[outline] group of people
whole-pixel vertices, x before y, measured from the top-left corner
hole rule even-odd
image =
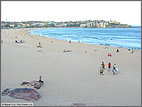
[[[117,75],[118,73],[118,68],[116,64],[113,65],[113,67],[111,64],[109,61],[108,66],[108,71],[110,71],[111,67],[111,65],[112,67],[112,73],[113,75]],[[105,65],[103,61],[102,61],[101,65],[99,69],[100,75],[104,75]]]
[[[81,43],[80,39],[79,41],[78,39],[78,43]],[[68,41],[70,43],[73,41],[70,41],[72,40]],[[67,41],[66,38],[65,41]]]
[[[108,53],[108,56],[112,56],[112,54],[110,53]]]
[[[129,47],[128,52],[129,50],[132,54],[134,51],[133,47],[131,50]]]

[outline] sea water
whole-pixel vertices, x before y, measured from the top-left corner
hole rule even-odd
[[[79,40],[83,43],[93,44],[96,45],[100,45],[113,47],[130,48],[136,49],[140,50],[141,48],[141,27],[136,27],[138,28],[59,28],[45,29],[31,30],[30,33],[31,34],[43,36],[50,38],[61,40],[65,40],[66,39],[67,41],[78,42]]]

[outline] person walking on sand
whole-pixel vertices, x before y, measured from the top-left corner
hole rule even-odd
[[[112,72],[114,76],[116,73],[116,64],[114,64],[113,67]]]
[[[39,41],[39,47],[41,43]]]
[[[103,61],[102,60],[102,65],[101,63],[103,70],[105,69],[105,65]]]
[[[109,71],[110,71],[111,65],[110,61],[108,64]]]

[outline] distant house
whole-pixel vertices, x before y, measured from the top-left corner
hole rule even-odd
[[[88,26],[85,24],[82,24],[79,26],[83,28],[86,27]]]
[[[12,24],[10,24],[10,27],[16,27]]]

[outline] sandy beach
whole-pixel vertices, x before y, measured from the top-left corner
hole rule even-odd
[[[12,88],[29,87],[19,85],[24,81],[29,81],[38,80],[41,75],[44,82],[43,86],[37,91],[40,93],[41,97],[38,101],[33,102],[20,99],[14,99],[8,96],[1,96],[1,103],[32,103],[36,106],[72,106],[73,103],[79,103],[84,104],[87,106],[141,106],[141,50],[135,50],[134,53],[129,53],[128,49],[118,48],[121,52],[116,52],[117,48],[111,47],[105,50],[104,46],[98,46],[87,44],[71,42],[73,43],[69,43],[68,41],[58,40],[48,38],[29,34],[28,31],[33,29],[1,29],[1,40],[3,40],[3,43],[1,43],[1,91],[7,88]],[[110,61],[112,65],[116,63],[119,69],[118,75],[112,75],[111,70],[109,73],[107,65]],[[98,74],[100,73],[97,70],[101,64],[102,61],[104,61],[106,68],[103,76]],[[15,43],[15,40],[24,40],[26,43]],[[37,48],[37,46],[40,41],[42,48]],[[63,52],[64,49],[68,49],[72,52]],[[112,57],[108,56],[108,52],[112,54]]]

